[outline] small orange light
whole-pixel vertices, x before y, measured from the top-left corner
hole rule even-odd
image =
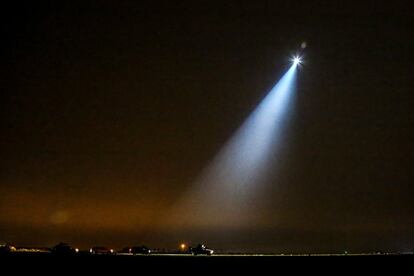
[[[185,250],[186,246],[186,244],[182,243],[180,246],[181,250]]]

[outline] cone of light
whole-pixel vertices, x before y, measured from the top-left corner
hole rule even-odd
[[[290,108],[294,90],[296,70],[300,62],[300,58],[294,60],[291,67],[265,97],[241,126],[222,148],[194,183],[193,189],[186,194],[180,204],[182,210],[176,210],[183,225],[192,226],[219,226],[238,225],[254,219],[255,214],[249,206],[249,198],[268,175],[269,168],[273,169],[277,164],[269,164],[269,158],[276,152],[279,145],[282,141],[283,131],[286,124],[286,116]]]

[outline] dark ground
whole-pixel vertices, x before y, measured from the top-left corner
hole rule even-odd
[[[161,254],[145,256],[139,255],[92,255],[58,256],[47,253],[19,253],[1,256],[0,263],[18,270],[26,270],[30,273],[37,272],[59,274],[63,272],[68,273],[72,272],[77,274],[89,271],[94,273],[102,271],[106,273],[111,272],[118,274],[127,270],[135,275],[142,275],[142,273],[161,274],[180,274],[205,275],[205,273],[222,275],[223,272],[233,275],[237,271],[255,275],[262,272],[273,275],[297,272],[309,273],[313,272],[322,273],[340,273],[345,274],[360,273],[365,270],[370,274],[376,271],[393,274],[399,270],[409,271],[414,255],[383,254],[379,255],[368,254],[362,255],[354,255],[350,254],[341,258],[338,254],[328,258],[327,255],[306,257],[309,255],[283,255],[231,255],[195,256],[187,255]]]

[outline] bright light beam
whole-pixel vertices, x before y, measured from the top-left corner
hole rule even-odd
[[[193,189],[185,197],[183,206],[186,216],[180,218],[184,224],[190,224],[194,226],[217,226],[236,225],[244,222],[249,217],[248,210],[252,210],[248,205],[249,197],[267,177],[269,168],[278,168],[277,164],[269,164],[269,160],[277,147],[280,143],[285,125],[286,115],[293,97],[296,72],[300,60],[294,62],[292,66],[272,89],[237,131],[224,146],[197,180]],[[178,214],[184,214],[181,210]],[[252,212],[251,217],[255,217]]]
[[[281,133],[285,118],[284,115],[288,109],[289,105],[289,101],[292,97],[293,84],[296,69],[298,64],[296,62],[267,95],[239,129],[222,149],[210,166],[208,174],[209,178],[213,177],[215,181],[219,180],[227,185],[232,185],[243,186],[249,183],[253,184],[263,171],[268,155],[272,149],[272,144],[276,143]]]

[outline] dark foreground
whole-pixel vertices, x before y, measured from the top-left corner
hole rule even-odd
[[[332,273],[347,272],[352,273],[361,272],[361,268],[370,272],[376,271],[394,273],[403,268],[411,270],[414,259],[414,255],[402,254],[364,254],[332,255],[323,254],[291,255],[256,255],[258,254],[228,255],[222,254],[210,256],[196,256],[180,254],[131,255],[127,254],[107,255],[86,255],[60,256],[44,252],[16,252],[11,254],[0,256],[0,263],[15,269],[24,269],[30,272],[38,271],[43,272],[70,272],[74,273],[90,271],[95,272],[100,271],[121,273],[125,270],[132,270],[136,272],[148,271],[155,274],[164,273],[173,273],[198,275],[197,271],[203,274],[207,272],[220,275],[222,271],[228,273],[237,271],[248,272],[269,271],[271,275],[284,274],[279,271],[298,271],[302,270]],[[357,262],[358,270],[352,269]],[[133,274],[142,275],[142,273]]]

